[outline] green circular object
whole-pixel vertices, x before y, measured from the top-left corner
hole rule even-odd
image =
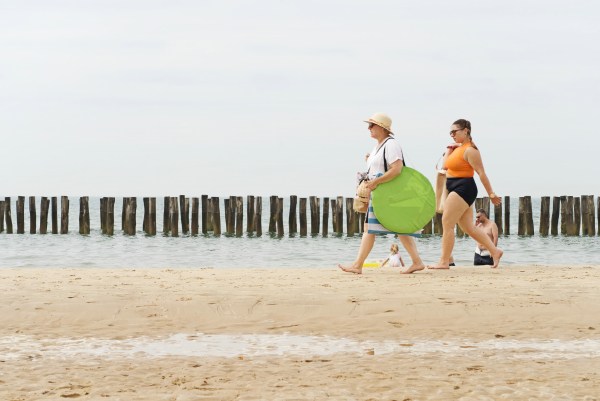
[[[379,185],[371,194],[373,210],[378,221],[389,231],[404,234],[411,234],[422,229],[431,220],[435,213],[436,202],[433,187],[427,178],[417,170],[404,166],[401,173],[390,181]]]

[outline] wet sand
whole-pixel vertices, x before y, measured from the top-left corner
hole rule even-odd
[[[321,269],[0,269],[0,400],[58,400],[72,398],[86,400],[318,400],[327,398],[339,400],[482,400],[487,399],[596,400],[600,391],[600,266],[569,267],[513,266],[496,270],[485,267],[459,267],[446,271],[427,271],[402,276],[396,268],[365,269],[362,276],[344,274],[332,266]],[[206,348],[191,349],[204,340]],[[135,347],[151,343],[154,348]]]

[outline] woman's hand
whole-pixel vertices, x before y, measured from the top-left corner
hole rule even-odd
[[[500,196],[496,195],[494,197],[490,199],[492,203],[496,206],[500,205],[502,202],[502,200]]]
[[[366,187],[371,191],[375,190],[377,188],[378,184],[379,183],[375,182],[377,180],[370,180],[366,182]]]

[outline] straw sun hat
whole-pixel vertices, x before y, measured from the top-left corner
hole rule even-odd
[[[391,130],[391,126],[392,122],[391,118],[387,115],[383,113],[374,113],[369,119],[364,121],[364,122],[371,123],[375,124],[387,130],[391,133],[394,134]]]

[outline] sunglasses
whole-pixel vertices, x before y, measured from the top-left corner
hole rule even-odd
[[[368,125],[368,129],[372,129],[375,125],[374,123],[369,123]]]
[[[450,133],[451,136],[456,134],[458,131],[461,131],[465,128],[461,129],[451,130]]]

